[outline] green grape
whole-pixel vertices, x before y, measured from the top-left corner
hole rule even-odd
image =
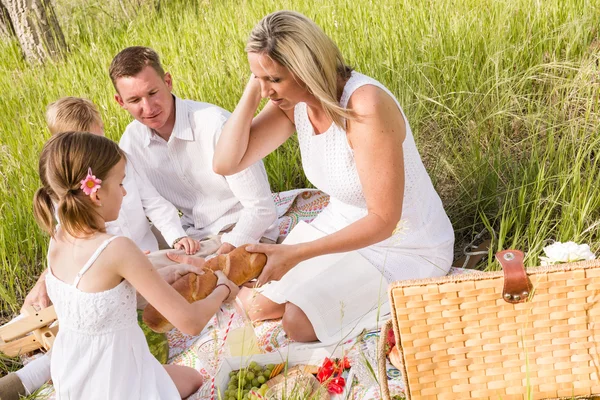
[[[253,372],[249,371],[249,373],[248,371],[245,377],[249,380],[251,380],[255,378],[255,374]]]
[[[263,375],[259,375],[261,376],[258,376],[257,381],[261,384],[265,383],[266,379]]]

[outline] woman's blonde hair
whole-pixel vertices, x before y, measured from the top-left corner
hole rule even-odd
[[[55,215],[57,215],[62,227],[72,236],[90,234],[98,231],[105,232],[105,225],[89,198],[81,189],[81,181],[86,179],[89,167],[97,178],[104,180],[110,171],[125,155],[116,143],[104,137],[84,132],[63,132],[53,136],[44,144],[39,161],[39,170],[42,187],[36,191],[33,201],[34,215],[40,228],[51,235],[55,233],[56,224]]]
[[[325,112],[338,126],[343,126],[344,119],[353,119],[352,111],[339,105],[338,96],[338,78],[346,79],[350,77],[352,68],[345,64],[343,57],[336,44],[311,20],[299,13],[291,11],[278,11],[264,17],[252,30],[246,46],[246,52],[259,53],[265,54],[287,68],[306,85],[310,93],[319,100]]]

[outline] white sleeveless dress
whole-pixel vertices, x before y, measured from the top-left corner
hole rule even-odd
[[[349,99],[355,90],[365,85],[372,85],[381,88],[396,101],[405,121],[406,137],[403,143],[405,182],[401,221],[392,237],[357,251],[362,256],[375,268],[361,270],[354,280],[345,279],[343,287],[336,287],[339,277],[348,272],[342,268],[320,273],[318,277],[311,276],[302,281],[300,270],[286,279],[289,273],[279,281],[266,286],[262,294],[279,304],[288,301],[297,305],[308,315],[320,341],[334,340],[334,326],[325,329],[323,325],[337,324],[339,329],[348,334],[353,333],[344,329],[339,320],[330,323],[325,317],[323,309],[333,308],[326,313],[331,316],[336,314],[335,309],[343,308],[344,324],[355,326],[354,333],[366,325],[355,322],[377,308],[382,315],[387,309],[387,282],[409,279],[419,279],[446,275],[450,268],[453,257],[454,231],[421,160],[408,122],[398,102],[390,91],[376,80],[353,71],[344,88],[340,101],[341,107],[347,107]],[[336,232],[367,215],[367,206],[357,170],[353,152],[348,142],[345,129],[333,124],[323,133],[316,135],[308,116],[306,103],[298,103],[293,111],[304,172],[314,186],[330,195],[330,203],[310,226],[325,234]],[[379,291],[375,289],[369,299],[361,289],[368,281],[381,281],[382,274],[385,283]],[[331,288],[325,295],[319,282],[330,282]],[[302,262],[293,269],[303,268]],[[361,299],[356,299],[356,293],[361,293]],[[352,280],[354,287],[348,287]]]
[[[60,328],[52,349],[51,366],[51,374],[57,400],[130,400],[137,399],[168,400],[181,398],[175,385],[165,369],[151,354],[143,333],[137,322],[136,303],[136,291],[130,283],[124,280],[114,288],[98,293],[84,292],[76,288],[82,275],[90,268],[101,253],[116,236],[104,241],[78,274],[73,284],[68,284],[55,277],[49,263],[46,283],[49,297],[54,305],[59,320]]]

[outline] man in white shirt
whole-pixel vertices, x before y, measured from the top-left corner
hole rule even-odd
[[[126,129],[120,141],[120,145],[161,195],[172,203],[183,213],[182,224],[187,235],[199,240],[222,233],[219,253],[226,253],[243,244],[256,243],[263,237],[275,241],[277,237],[276,210],[271,194],[266,173],[262,162],[258,162],[240,173],[226,177],[214,173],[212,166],[214,149],[222,128],[230,113],[211,104],[179,99],[172,94],[172,79],[169,73],[164,72],[157,54],[151,48],[135,46],[124,49],[113,60],[110,67],[110,76],[117,92],[115,98],[119,105],[130,113],[135,119]]]

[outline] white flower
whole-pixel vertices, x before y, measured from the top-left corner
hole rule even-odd
[[[542,267],[543,266],[551,265],[561,263],[565,263],[583,260],[592,260],[596,258],[594,253],[591,252],[589,245],[585,244],[579,245],[574,242],[570,241],[565,243],[556,242],[551,245],[544,247],[544,251],[547,257],[540,257]]]

